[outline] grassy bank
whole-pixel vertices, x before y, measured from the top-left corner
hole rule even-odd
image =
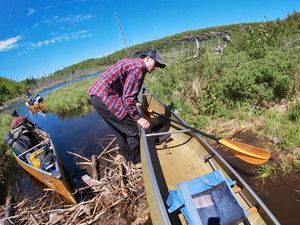
[[[4,143],[4,139],[3,138],[4,136],[10,129],[11,116],[7,113],[0,113],[0,151],[0,166],[1,164],[0,171],[0,191],[1,189],[0,196],[0,204],[4,204],[4,198],[6,195],[6,186],[8,185],[8,181],[9,177],[8,176],[10,168],[14,159],[9,147]]]
[[[87,90],[97,78],[98,77],[94,77],[81,81],[74,83],[68,85],[64,87],[50,93],[46,98],[46,106],[47,110],[60,114],[68,113],[68,112],[80,110],[82,112],[86,112],[90,110],[90,108],[87,97],[86,92]]]

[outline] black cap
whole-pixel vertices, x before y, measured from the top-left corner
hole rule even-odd
[[[148,56],[150,57],[157,62],[158,66],[158,67],[162,68],[166,67],[166,65],[162,60],[160,54],[155,51],[151,50],[150,51],[142,53],[141,55],[142,57],[144,56]]]
[[[11,112],[11,116],[13,116],[14,117],[19,116],[19,115],[16,110],[12,110]]]

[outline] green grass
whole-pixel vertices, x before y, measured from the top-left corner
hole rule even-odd
[[[6,194],[6,187],[8,183],[9,175],[8,177],[10,169],[13,164],[13,162],[14,158],[10,149],[9,146],[4,143],[4,136],[10,129],[11,116],[7,113],[0,113],[0,165],[1,163],[0,170],[0,191],[1,189],[0,198],[0,204],[3,204],[4,198]]]
[[[262,132],[271,136],[281,138],[282,142],[279,147],[284,149],[295,148],[300,146],[300,121],[291,121],[287,115],[287,113],[278,112],[271,109],[264,113],[265,123],[265,125]]]
[[[5,134],[9,131],[10,131],[10,124],[12,120],[12,117],[8,114],[10,113],[5,112],[4,113],[0,113],[0,138],[1,152],[5,152],[8,148],[9,147],[5,145],[4,140],[3,138]]]
[[[261,165],[258,170],[259,176],[257,177],[262,179],[266,178],[271,177],[276,175],[276,170],[274,166],[275,165],[268,164],[264,164],[266,165]]]
[[[87,112],[91,110],[91,109],[88,103],[88,99],[86,93],[88,89],[97,78],[98,77],[94,77],[85,80],[74,83],[72,83],[62,88],[56,90],[52,92],[45,98],[46,104],[46,108],[47,110],[58,114],[62,114],[69,113],[75,111]]]
[[[298,100],[297,99],[294,103],[289,106],[287,112],[287,116],[288,120],[295,122],[299,122],[300,120],[300,101]]]

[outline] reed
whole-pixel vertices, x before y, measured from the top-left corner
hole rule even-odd
[[[10,115],[6,112],[2,112],[1,114],[0,112],[0,166],[0,191],[1,189],[0,196],[0,204],[3,204],[6,193],[9,178],[8,173],[13,165],[13,162],[14,158],[11,151],[9,149],[8,145],[5,144],[3,138],[6,133],[10,130],[10,123],[11,119]]]
[[[45,100],[46,102],[46,106],[47,110],[58,114],[63,114],[75,111],[87,112],[91,110],[88,99],[86,93],[88,89],[97,78],[98,77],[93,77],[85,80],[70,84],[62,88],[56,90],[52,92],[47,96]]]

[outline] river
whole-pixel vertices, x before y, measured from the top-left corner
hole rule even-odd
[[[111,134],[110,130],[95,111],[82,115],[80,113],[73,115],[66,115],[62,117],[49,112],[33,114],[31,111],[29,111],[22,100],[18,100],[7,109],[15,108],[21,115],[27,115],[43,129],[49,134],[63,162],[67,176],[75,178],[74,174],[80,175],[80,169],[76,164],[76,160],[74,155],[67,153],[72,152],[89,158],[94,154],[99,154],[101,149],[96,141]],[[275,182],[269,179],[265,182],[261,182],[254,178],[253,174],[245,172],[249,165],[242,165],[232,161],[228,155],[223,154],[226,159],[237,169],[244,168],[237,171],[257,193],[282,224],[287,225],[296,225],[300,223],[300,197],[299,193],[300,189],[300,177],[279,176]],[[21,199],[26,196],[42,191],[45,186],[38,182],[16,165],[16,169],[13,175],[16,175],[17,197]],[[72,82],[76,82],[86,78],[99,75],[100,74],[92,74],[72,81],[63,83],[56,86],[40,92],[40,96],[44,97],[50,92],[66,85]]]

